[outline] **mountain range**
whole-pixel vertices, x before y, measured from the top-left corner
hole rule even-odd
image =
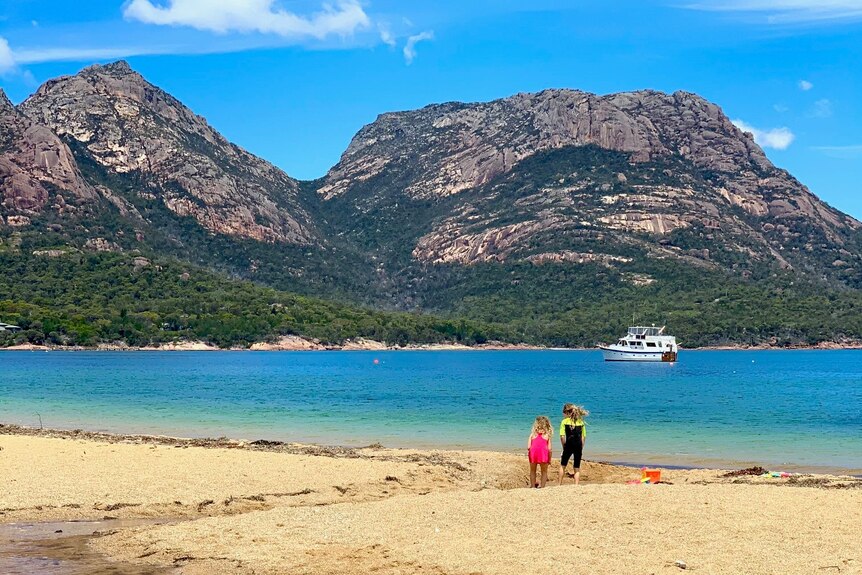
[[[91,256],[138,270],[131,260],[176,262],[229,281],[251,280],[256,285],[367,308],[397,312],[424,312],[468,323],[500,339],[555,345],[588,345],[613,336],[631,321],[667,323],[688,345],[735,343],[807,344],[862,339],[862,223],[822,202],[788,172],[773,165],[750,135],[737,128],[717,106],[692,93],[641,91],[600,96],[575,90],[549,90],[482,103],[449,103],[384,114],[358,132],[339,161],[322,179],[302,182],[228,141],[202,118],[120,61],[48,81],[17,107],[0,92],[0,253],[8,266],[28,260],[29,278],[37,267],[60,282]],[[25,324],[51,305],[25,311],[26,289],[7,274],[0,289],[12,318]],[[126,304],[136,315],[149,311],[132,297]],[[69,330],[69,321],[57,319],[60,333]]]

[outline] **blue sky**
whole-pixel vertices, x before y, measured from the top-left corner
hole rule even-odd
[[[148,79],[182,100],[231,140],[278,165],[297,178],[321,177],[337,160],[355,132],[379,113],[446,101],[480,101],[552,87],[574,88],[600,93],[651,88],[670,92],[679,89],[695,92],[719,104],[729,116],[753,130],[773,162],[791,172],[831,205],[862,218],[862,0],[529,0],[328,0],[105,0],[5,0],[0,7],[0,84],[14,102],[20,102],[51,76],[74,73],[87,64],[124,58]]]

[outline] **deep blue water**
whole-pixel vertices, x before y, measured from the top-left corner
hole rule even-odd
[[[429,446],[521,450],[535,415],[546,414],[558,426],[562,404],[568,400],[589,408],[586,458],[628,462],[711,466],[756,463],[789,470],[819,467],[849,469],[862,474],[862,351],[683,351],[677,364],[639,364],[605,363],[596,351],[400,351],[378,352],[0,352],[0,422],[39,426],[38,413],[46,427],[195,436],[261,438],[348,445]]]

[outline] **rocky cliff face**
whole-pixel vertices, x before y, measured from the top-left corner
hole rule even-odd
[[[15,227],[28,226],[32,217],[46,210],[54,210],[58,216],[72,214],[86,208],[97,196],[93,188],[83,180],[71,151],[47,126],[35,123],[15,109],[4,93],[0,90],[0,222]]]
[[[421,262],[466,264],[514,259],[534,261],[572,261],[570,254],[626,251],[635,244],[657,258],[676,257],[711,266],[745,260],[816,269],[810,254],[845,261],[859,237],[860,223],[821,202],[788,173],[773,166],[751,136],[738,130],[717,106],[693,94],[644,91],[600,96],[571,90],[551,90],[479,104],[442,104],[408,112],[385,114],[359,132],[318,191],[327,202],[355,213],[357,218],[376,213],[383,222],[397,204],[434,204],[439,207],[412,246],[412,256]],[[404,225],[397,216],[389,218],[393,226]]]
[[[640,162],[676,154],[689,159],[702,168],[723,172],[762,171],[772,167],[758,146],[731,124],[718,107],[695,95],[681,92],[670,95],[647,91],[600,96],[572,90],[548,90],[535,94],[523,94],[487,103],[434,105],[416,111],[384,114],[357,134],[337,166],[330,171],[321,193],[328,197],[346,192],[354,181],[373,177],[401,158],[410,159],[412,180],[404,192],[413,197],[450,195],[483,184],[508,171],[520,161],[540,151],[568,146],[594,144],[602,148],[630,153],[633,161]]]
[[[190,216],[211,232],[266,242],[311,243],[315,237],[310,218],[297,201],[298,183],[275,167],[232,144],[176,99],[146,81],[123,61],[103,66],[92,66],[75,75],[49,81],[19,107],[33,121],[49,126],[55,132],[75,145],[76,151],[107,172],[125,177],[130,196],[120,200],[131,204],[144,200],[157,200],[178,216]]]

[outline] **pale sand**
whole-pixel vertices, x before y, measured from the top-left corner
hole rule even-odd
[[[761,574],[862,573],[862,480],[830,477],[722,479],[718,471],[662,471],[671,485],[625,485],[639,470],[589,463],[584,466],[584,485],[540,490],[510,488],[525,484],[527,468],[523,456],[488,452],[423,452],[385,449],[333,450],[327,455],[311,455],[294,446],[279,446],[273,451],[138,444],[0,434],[0,522],[56,518],[153,515],[182,518],[179,523],[123,530],[94,540],[92,546],[112,557],[126,561],[179,566],[185,575],[230,573],[281,574],[375,573],[382,574],[518,574],[565,571],[584,573],[669,573],[682,571],[673,562],[683,560],[689,570],[712,574]]]
[[[507,486],[496,465],[480,465],[474,455],[378,449],[344,450],[345,457],[331,457],[239,449],[181,448],[173,446],[11,435],[0,436],[0,522],[78,518],[122,517],[224,513],[267,507],[286,499],[290,505],[312,505],[387,497],[395,493],[481,485]],[[463,467],[462,460],[474,468]]]

